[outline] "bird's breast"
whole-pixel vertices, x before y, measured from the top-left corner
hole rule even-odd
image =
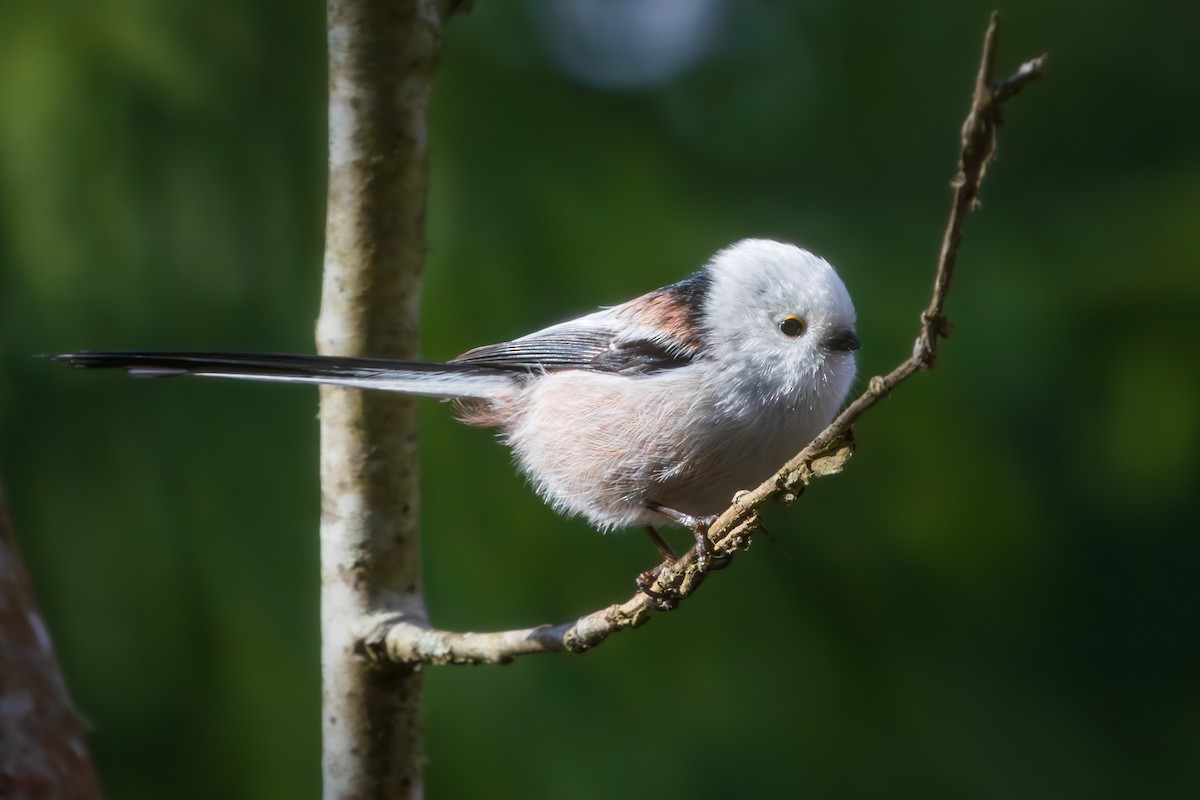
[[[662,522],[661,517],[644,509],[649,499],[693,516],[714,513],[727,506],[736,490],[754,487],[800,448],[820,428],[802,408],[773,407],[741,408],[733,413],[723,402],[723,391],[701,381],[703,374],[688,367],[638,378],[578,371],[551,373],[532,380],[515,403],[506,436],[522,469],[550,504],[562,512],[583,515],[601,529]]]

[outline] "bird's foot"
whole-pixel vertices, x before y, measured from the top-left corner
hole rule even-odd
[[[674,588],[664,591],[654,589],[654,583],[662,572],[673,561],[665,561],[657,566],[641,573],[636,580],[637,589],[646,595],[652,608],[657,611],[670,611],[678,607],[680,596]]]

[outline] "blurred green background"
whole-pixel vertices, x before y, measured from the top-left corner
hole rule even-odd
[[[428,674],[428,784],[431,797],[795,796],[817,798],[1180,798],[1200,796],[1200,368],[1200,102],[1194,50],[1200,5],[1122,1],[1089,5],[1012,0],[1003,5],[1002,70],[1048,49],[1051,75],[1012,103],[981,213],[970,219],[949,312],[957,327],[937,371],[916,378],[859,424],[859,454],[841,477],[820,482],[794,507],[769,514],[767,536],[682,608],[585,656],[532,657],[506,668],[437,668]],[[8,1],[0,12],[0,476],[73,693],[90,722],[101,778],[112,798],[316,797],[319,783],[316,395],[312,389],[203,381],[144,382],[67,370],[31,356],[85,347],[311,350],[321,263],[325,137],[324,10],[322,4],[234,0]],[[735,4],[696,63],[661,85],[607,89],[569,78],[555,63],[548,4],[483,1],[450,24],[433,107],[430,254],[424,297],[424,354],[441,359],[677,280],[734,239],[766,235],[804,243],[837,264],[859,308],[862,378],[887,370],[908,353],[928,291],[949,200],[948,186],[990,2],[756,2]],[[655,554],[640,534],[602,537],[554,516],[526,488],[489,432],[462,427],[436,402],[422,406],[426,588],[437,623],[474,630],[557,622],[625,597]],[[486,478],[464,503],[457,485],[466,471]]]

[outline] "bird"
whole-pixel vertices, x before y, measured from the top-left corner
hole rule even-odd
[[[450,400],[463,423],[495,428],[539,496],[560,514],[582,517],[601,532],[641,525],[666,558],[674,555],[656,528],[670,522],[692,530],[701,559],[708,555],[707,528],[738,491],[759,485],[829,424],[845,400],[856,376],[856,312],[844,283],[829,262],[797,245],[764,239],[744,239],[721,250],[689,277],[632,299],[507,341],[478,347],[446,362],[269,353],[150,351],[79,351],[50,357],[78,368],[120,368],[135,376],[191,375],[327,385],[393,392]]]

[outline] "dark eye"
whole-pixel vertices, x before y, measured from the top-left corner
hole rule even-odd
[[[794,315],[790,315],[782,320],[779,324],[779,330],[785,335],[791,338],[797,337],[804,333],[806,326],[805,321],[800,317]]]

